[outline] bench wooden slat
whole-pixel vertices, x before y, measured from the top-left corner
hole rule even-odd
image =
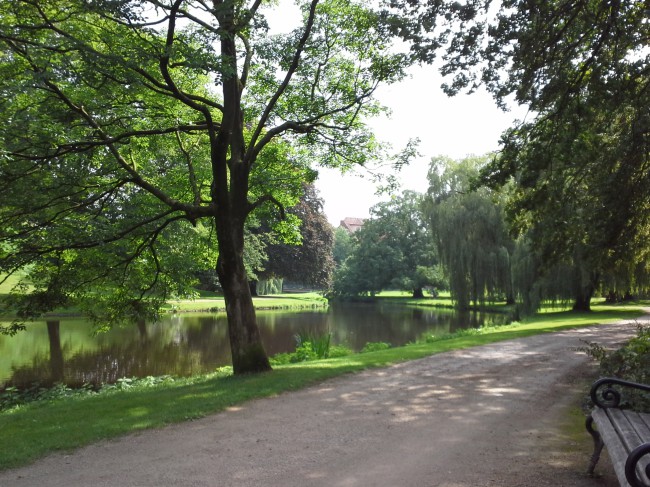
[[[645,413],[641,413],[634,411],[625,411],[626,417],[639,436],[641,440],[640,444],[650,441],[650,415]],[[637,470],[644,481],[650,486],[650,479],[646,474],[646,470],[650,462],[650,458],[647,456],[643,456],[638,463]]]
[[[635,414],[630,411],[621,410],[616,408],[612,408],[606,410],[606,411],[619,435],[620,435],[627,451],[631,451],[644,442],[640,436],[634,424],[635,420],[632,414]]]
[[[593,383],[590,392],[590,397],[596,407],[592,411],[586,422],[587,431],[592,435],[594,442],[594,451],[589,462],[588,473],[592,475],[603,447],[607,449],[621,487],[630,487],[625,474],[626,463],[637,471],[630,471],[630,481],[636,486],[650,487],[650,414],[636,412],[632,410],[619,409],[628,390],[643,391],[650,394],[650,384],[644,384],[613,377],[602,377]]]
[[[625,463],[628,453],[609,417],[606,409],[595,408],[592,412],[592,416],[599,432],[607,449],[620,485],[626,487],[630,487],[625,476]]]
[[[620,437],[628,454],[637,447],[650,440],[650,429],[647,425],[645,415],[631,410],[622,410],[614,408],[606,410],[610,418],[613,425]],[[650,486],[650,482],[645,473],[645,468],[650,463],[650,459],[646,457],[642,457],[637,466],[637,471],[641,479]]]
[[[627,411],[628,417],[632,417],[631,422],[636,430],[640,437],[646,439],[647,442],[650,437],[650,414],[644,413],[639,413],[635,411]]]

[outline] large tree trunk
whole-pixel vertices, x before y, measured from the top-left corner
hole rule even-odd
[[[593,286],[587,286],[579,289],[576,294],[574,303],[573,308],[574,311],[591,311],[590,306],[590,301],[593,294]]]
[[[578,269],[578,274],[574,286],[575,299],[573,309],[575,311],[583,311],[587,312],[591,311],[590,306],[590,302],[598,283],[599,277],[598,273],[586,271],[585,272],[584,267]]]
[[[251,295],[251,296],[255,297],[259,296],[258,289],[258,281],[256,280],[249,280],[249,284]]]
[[[240,230],[237,225],[228,225],[224,222],[217,221],[219,246],[219,255],[217,265],[218,276],[223,289],[228,321],[229,338],[231,350],[233,370],[235,374],[264,372],[272,369],[264,349],[258,327],[249,284],[243,260],[243,223]],[[230,226],[232,231],[227,231],[226,226]]]
[[[251,153],[252,160],[244,160],[247,150],[244,134],[244,119],[241,102],[242,82],[238,77],[239,70],[237,63],[242,54],[238,52],[236,41],[238,28],[235,9],[238,2],[224,2],[215,12],[221,29],[220,38],[221,52],[225,67],[229,72],[223,75],[223,113],[219,124],[213,124],[213,119],[207,115],[206,119],[216,132],[212,140],[211,155],[214,181],[211,194],[215,207],[215,218],[219,252],[217,264],[217,273],[223,289],[227,316],[233,368],[235,374],[262,372],[272,370],[261,340],[243,258],[244,246],[244,225],[251,208],[248,197],[250,171],[256,156]]]
[[[412,298],[424,298],[423,288],[420,287],[413,290],[412,294]]]
[[[590,306],[590,296],[586,296],[582,295],[583,296],[577,296],[575,302],[574,300],[573,310],[576,311],[587,311],[585,312],[591,311]]]

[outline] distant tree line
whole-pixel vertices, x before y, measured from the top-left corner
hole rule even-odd
[[[625,276],[618,267],[608,272],[604,266],[587,266],[591,258],[581,244],[567,250],[570,241],[559,243],[558,258],[552,258],[540,244],[540,239],[549,238],[563,225],[551,218],[523,227],[515,217],[522,216],[521,211],[513,212],[520,190],[514,181],[497,187],[481,184],[484,173],[496,160],[490,156],[467,158],[457,161],[441,157],[432,159],[428,175],[429,189],[425,194],[406,192],[374,207],[371,212],[372,216],[359,231],[351,235],[341,230],[336,232],[337,265],[332,291],[333,296],[371,296],[385,289],[409,290],[415,297],[422,296],[425,287],[432,291],[449,290],[456,306],[462,309],[502,301],[516,305],[520,313],[533,313],[544,300],[572,302],[575,310],[589,310],[591,299],[596,293],[614,300],[634,295],[645,296],[650,288],[650,267],[636,265],[629,268],[632,274]]]
[[[430,187],[420,208],[436,243],[438,263],[443,267],[450,291],[459,306],[500,298],[518,301],[520,310],[534,311],[544,299],[572,300],[575,310],[589,310],[591,299],[597,292],[611,301],[648,294],[650,266],[650,57],[650,25],[647,21],[648,2],[602,2],[518,1],[503,0],[497,13],[489,0],[419,2],[391,0],[385,11],[389,31],[404,38],[411,47],[412,57],[428,64],[439,58],[446,81],[442,88],[450,95],[485,87],[502,107],[513,101],[530,109],[529,120],[517,123],[502,135],[500,152],[469,169],[469,160],[441,166],[439,160],[432,163]]]

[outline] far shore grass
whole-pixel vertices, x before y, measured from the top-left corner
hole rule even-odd
[[[279,309],[302,309],[328,306],[329,300],[318,292],[308,292],[304,293],[286,293],[274,295],[252,297],[255,308],[260,310]],[[454,308],[454,303],[448,293],[442,293],[437,297],[412,298],[410,293],[402,291],[384,291],[372,297],[363,297],[352,300],[351,302],[382,302],[389,303],[394,302],[402,305],[443,308]],[[182,300],[170,300],[163,311],[176,312],[213,311],[225,311],[225,303],[223,297],[209,292],[201,292],[198,298]],[[505,312],[509,311],[509,307],[503,303],[487,304],[486,311]],[[341,302],[350,302],[344,298]]]
[[[56,451],[66,451],[101,440],[115,437],[142,430],[194,419],[237,406],[252,399],[278,395],[284,392],[303,388],[330,378],[371,368],[382,367],[447,351],[577,327],[634,319],[644,314],[640,307],[650,305],[646,302],[620,306],[595,306],[592,313],[575,313],[567,311],[547,310],[519,323],[450,336],[397,348],[331,359],[279,366],[269,373],[245,376],[232,376],[228,370],[223,369],[210,374],[184,379],[180,379],[149,387],[135,387],[128,390],[56,400],[49,402],[38,402],[0,413],[0,430],[2,434],[0,445],[0,470],[28,464],[43,456]]]
[[[253,302],[256,309],[260,310],[277,309],[298,309],[322,307],[327,307],[329,301],[320,294],[316,292],[310,292],[306,293],[287,293],[275,295],[261,296],[257,296],[253,298]],[[213,293],[201,292],[199,297],[195,299],[175,300],[170,300],[163,310],[168,312],[225,311],[225,303],[224,298]]]

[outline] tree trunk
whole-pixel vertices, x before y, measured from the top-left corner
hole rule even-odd
[[[420,286],[420,288],[414,289],[412,295],[413,298],[424,298],[424,295],[423,290]]]
[[[573,309],[575,311],[580,311],[587,312],[591,311],[590,304],[591,299],[597,286],[599,275],[596,273],[589,273],[580,271],[576,284],[574,285],[575,299]]]
[[[249,175],[255,160],[244,160],[247,151],[244,133],[244,120],[241,101],[242,84],[236,73],[240,72],[237,63],[240,56],[236,42],[238,28],[235,10],[237,2],[223,2],[222,6],[214,11],[219,21],[221,53],[225,68],[230,72],[223,76],[223,108],[220,123],[215,125],[210,115],[205,117],[215,132],[211,147],[211,157],[214,181],[211,190],[212,201],[215,205],[215,221],[219,252],[217,263],[217,273],[223,290],[227,316],[233,368],[235,374],[262,372],[272,370],[262,343],[256,320],[251,293],[243,258],[244,246],[244,224],[251,207],[248,199]]]
[[[256,280],[250,280],[249,283],[250,290],[251,294],[251,296],[255,297],[259,296],[258,289],[258,281]]]
[[[217,263],[217,271],[224,295],[228,324],[229,338],[231,350],[233,370],[235,374],[252,373],[262,372],[272,370],[268,358],[263,346],[257,323],[251,294],[243,259],[243,225],[232,224],[217,220],[219,248],[219,255]]]
[[[593,294],[593,289],[590,285],[588,288],[581,288],[577,293],[574,303],[573,310],[587,312],[591,311],[590,306],[590,301]]]

